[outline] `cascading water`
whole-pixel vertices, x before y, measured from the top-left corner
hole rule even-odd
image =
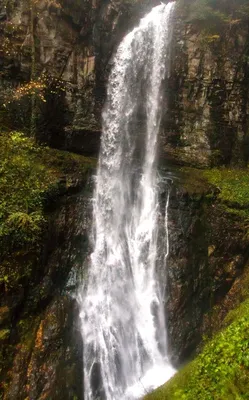
[[[174,2],[155,7],[141,22],[139,26],[126,36],[117,50],[109,80],[106,104],[103,113],[103,132],[94,199],[93,220],[93,246],[87,280],[79,295],[81,308],[82,330],[84,346],[84,380],[85,400],[99,399],[114,400],[138,399],[148,390],[161,384],[175,373],[167,357],[166,331],[162,295],[162,283],[157,275],[158,254],[158,220],[160,216],[158,197],[158,180],[156,166],[157,140],[161,116],[161,83],[169,70],[170,58],[170,48]]]

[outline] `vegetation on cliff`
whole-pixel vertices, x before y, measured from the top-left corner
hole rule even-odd
[[[94,161],[81,156],[39,146],[30,138],[19,132],[0,133],[0,239],[5,245],[1,247],[1,253],[8,254],[12,249],[35,242],[41,233],[42,227],[45,220],[44,205],[49,196],[59,194],[61,189],[70,186],[70,182],[75,178],[83,178],[89,169],[93,167]]]
[[[223,207],[226,212],[236,214],[246,221],[249,217],[249,169],[247,168],[240,169],[224,168],[216,168],[199,170],[194,168],[187,168],[185,167],[181,169],[183,176],[183,183],[188,193],[193,194],[205,195],[214,199],[217,198],[218,202],[223,205]]]
[[[34,140],[19,132],[0,132],[0,284],[4,292],[14,288],[19,281],[31,273],[32,266],[39,254],[42,243],[42,235],[46,228],[46,208],[52,200],[72,189],[83,184],[88,176],[88,172],[95,166],[95,160],[37,145]]]
[[[218,198],[224,205],[227,212],[237,215],[247,222],[249,217],[249,169],[230,169],[224,168],[222,169],[214,169],[208,170],[203,173],[210,183],[216,186],[219,191]]]
[[[96,160],[39,145],[31,138],[20,132],[12,131],[0,131],[0,288],[1,292],[0,301],[0,375],[1,379],[0,392],[0,399],[4,392],[18,390],[18,375],[27,374],[22,378],[27,380],[29,362],[29,358],[35,347],[35,335],[39,322],[43,317],[44,306],[51,298],[51,292],[60,286],[61,280],[66,280],[69,272],[67,248],[70,244],[71,236],[70,215],[65,222],[59,220],[56,226],[57,232],[54,227],[56,216],[55,209],[60,207],[62,200],[66,201],[67,195],[76,193],[82,190],[89,176],[95,167]],[[56,261],[56,254],[51,267],[44,266],[44,259],[51,250],[55,246],[60,262]],[[64,264],[60,258],[60,244],[64,251]],[[68,233],[63,238],[64,223],[67,224]],[[54,231],[53,243],[48,243]],[[25,384],[20,383],[20,386],[25,393]],[[13,393],[9,398],[18,398]],[[70,268],[74,263],[71,259]],[[19,372],[13,372],[17,367]],[[60,276],[57,275],[57,267]]]
[[[62,148],[67,134],[66,126],[88,129],[91,125],[89,121],[95,120],[92,104],[94,99],[92,88],[97,92],[114,45],[126,30],[126,15],[133,15],[133,4],[144,4],[150,2],[130,0],[112,2],[112,9],[106,1],[106,11],[99,2],[73,0],[23,1],[23,15],[19,15],[21,24],[13,11],[14,1],[4,1],[8,6],[3,14],[0,5],[0,55],[2,59],[0,67],[0,125],[5,128],[0,134],[0,287],[3,304],[0,308],[0,371],[3,383],[20,376],[20,388],[30,374],[29,359],[35,345],[41,342],[39,326],[43,327],[43,307],[54,288],[47,277],[50,273],[42,263],[41,250],[48,225],[48,208],[58,200],[61,195],[78,190],[94,166],[95,161],[39,145],[33,139],[12,129],[24,130],[29,135]],[[211,162],[199,165],[230,165],[239,161],[240,165],[246,165],[248,158],[248,136],[246,123],[248,70],[248,39],[249,0],[176,0],[185,12],[185,22],[192,30],[191,47],[187,50],[184,35],[178,41],[188,56],[186,64],[180,71],[171,92],[176,96],[184,84],[188,90],[177,104],[176,113],[172,113],[174,121],[181,121],[180,110],[185,100],[186,110],[180,132],[190,116],[195,124],[189,132],[195,132],[197,137],[209,137],[206,155],[211,148]],[[249,301],[247,300],[226,318],[223,330],[206,345],[200,355],[188,365],[170,382],[150,395],[146,399],[188,399],[213,400],[249,399],[249,342],[248,337]],[[223,224],[223,230],[228,232],[227,243],[234,234],[230,226],[235,222],[247,236],[249,213],[249,169],[214,169],[207,170],[188,170],[189,181],[185,188],[187,195],[197,200],[195,206],[199,211],[199,200],[204,197],[208,212],[215,214],[216,204],[225,220],[218,220],[210,235],[216,234],[216,225],[227,219],[231,225]],[[214,254],[214,264],[227,258],[227,264],[222,266],[224,270],[231,268],[231,274],[220,272],[220,276],[209,287],[216,286],[223,296],[238,270],[244,268],[241,262],[233,268],[231,253],[237,254],[233,248],[230,253],[221,248],[220,253],[216,250],[217,244],[213,237],[209,248]],[[192,166],[197,166],[191,147],[184,159],[180,152],[183,148],[179,145],[176,149],[175,159]],[[19,369],[11,371],[14,354],[19,351],[21,359],[24,347],[28,360],[19,360]],[[32,367],[37,375],[33,378],[39,383],[46,368],[38,366]],[[53,273],[58,281],[63,272],[60,256]],[[43,21],[46,32],[47,26],[52,36],[47,38],[38,21]],[[187,80],[187,61],[193,70],[192,80]],[[95,67],[95,53],[97,62],[98,78],[89,73]],[[185,136],[187,145],[195,143],[188,131]],[[176,126],[169,131],[176,142]],[[229,54],[235,60],[234,64],[225,62]],[[220,290],[219,281],[227,282],[224,290]],[[213,58],[206,59],[204,53],[208,58],[217,53],[217,67]],[[206,118],[203,124],[198,123],[200,115]],[[94,29],[94,41],[100,43],[93,49],[93,25]],[[219,241],[225,242],[223,235],[218,231]],[[34,280],[34,274],[40,267],[38,279]],[[31,294],[27,295],[28,288],[33,285]],[[179,53],[176,63],[184,57]],[[234,45],[224,46],[234,39]],[[206,111],[200,108],[203,104],[207,105]],[[48,342],[45,329],[44,344]],[[88,77],[83,75],[89,66]],[[206,93],[202,98],[198,97],[202,91]],[[42,345],[42,352],[46,353],[46,347]],[[237,245],[231,239],[231,247]],[[195,64],[199,70],[195,75]],[[124,10],[125,17],[119,18]],[[193,48],[193,55],[187,52]],[[114,19],[117,29],[112,26]],[[24,303],[26,308],[20,312]],[[202,154],[197,147],[196,153]],[[6,389],[3,384],[0,391]],[[52,394],[49,398],[57,398]]]
[[[208,0],[179,0],[179,5],[182,7],[186,7],[187,14],[187,18],[188,22],[200,22],[204,23],[203,28],[207,27],[206,23],[209,24],[209,28],[213,27],[220,25],[221,28],[223,24],[229,23],[231,24],[238,23],[245,19],[248,20],[249,16],[249,1],[247,0],[226,1]]]
[[[248,299],[235,310],[230,312],[226,318],[225,323],[227,326],[210,341],[205,345],[203,350],[198,357],[179,372],[166,384],[144,398],[147,400],[192,400],[195,398],[199,400],[211,400],[248,399],[249,387],[249,339],[248,335],[249,325],[249,301]]]

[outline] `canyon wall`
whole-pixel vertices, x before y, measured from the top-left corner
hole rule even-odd
[[[221,188],[201,176],[201,170],[187,169],[179,171],[180,167],[246,166],[249,154],[248,119],[248,62],[249,50],[247,17],[234,17],[224,21],[217,19],[210,30],[205,21],[192,16],[189,8],[193,1],[181,1],[177,2],[173,42],[171,75],[164,80],[164,92],[168,94],[168,102],[164,104],[162,127],[160,137],[160,165],[174,174],[169,211],[170,251],[168,262],[168,296],[166,303],[172,359],[177,366],[194,352],[203,334],[210,329],[204,315],[229,292],[247,264],[249,246],[245,218],[240,215],[241,207],[240,202],[231,204],[228,213],[227,203],[220,200]],[[112,63],[112,55],[122,38],[150,8],[161,2],[150,0],[104,0],[44,0],[37,2],[30,0],[3,1],[0,11],[0,127],[22,130],[35,136],[39,142],[61,149],[97,156],[101,131],[101,110],[105,100],[107,79]],[[89,200],[81,192],[87,185],[84,180],[73,190],[65,193],[49,214],[50,224],[32,286],[14,287],[5,299],[1,298],[0,319],[1,325],[0,338],[3,354],[3,399],[52,399],[82,398],[82,351],[77,328],[71,320],[77,314],[77,306],[70,296],[68,285],[74,290],[74,279],[70,280],[86,255],[86,248],[81,248],[81,242],[87,243],[90,209],[80,218]],[[11,323],[11,332],[5,327]]]

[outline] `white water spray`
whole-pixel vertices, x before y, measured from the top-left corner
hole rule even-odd
[[[90,263],[87,281],[79,295],[81,308],[82,330],[84,345],[84,382],[85,400],[125,400],[138,399],[147,391],[162,384],[173,375],[174,371],[169,362],[167,355],[167,338],[163,302],[162,285],[157,275],[158,251],[158,221],[160,214],[158,199],[158,183],[156,167],[156,159],[158,135],[161,117],[161,85],[165,75],[169,73],[170,55],[170,45],[172,33],[172,15],[175,3],[155,7],[146,17],[141,20],[140,25],[125,37],[117,51],[109,81],[106,105],[103,114],[103,132],[94,199],[93,251]],[[168,253],[167,211],[166,206],[166,241]]]

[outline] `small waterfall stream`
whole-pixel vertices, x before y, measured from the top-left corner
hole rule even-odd
[[[167,357],[167,340],[162,291],[165,286],[157,274],[158,260],[158,221],[161,217],[158,196],[158,176],[156,166],[157,145],[162,103],[161,84],[165,76],[169,73],[170,57],[170,45],[172,33],[172,16],[175,3],[155,7],[141,22],[139,26],[126,36],[121,43],[113,60],[113,66],[109,79],[107,99],[103,114],[103,133],[93,203],[93,230],[92,234],[93,246],[87,279],[79,294],[81,309],[82,331],[84,346],[84,380],[85,400],[130,400],[140,398],[146,391],[163,383],[173,375],[174,371]],[[167,211],[168,201],[167,199],[165,221],[165,242],[167,247],[165,258],[168,252]]]

